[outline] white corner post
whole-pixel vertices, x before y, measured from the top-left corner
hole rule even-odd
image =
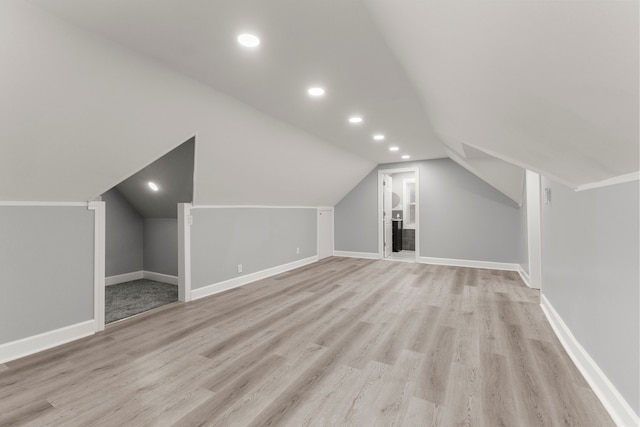
[[[541,241],[541,190],[540,175],[530,170],[526,170],[526,190],[527,210],[528,248],[529,274],[530,286],[535,289],[541,289],[542,285],[542,264]]]
[[[191,248],[191,235],[190,231],[193,220],[191,213],[192,203],[178,203],[178,250],[179,262],[178,268],[179,272],[178,291],[179,302],[187,302],[191,300],[191,256],[190,252]]]
[[[94,211],[94,311],[95,331],[97,332],[105,330],[105,226],[105,202],[99,201],[89,201],[87,208]]]

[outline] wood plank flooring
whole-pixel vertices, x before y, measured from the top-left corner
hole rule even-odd
[[[539,292],[526,288],[516,273],[431,265],[331,257],[315,264],[187,304],[177,303],[110,326],[106,332],[0,366],[0,426],[282,426],[341,426],[608,426],[614,423],[559,344],[539,306]]]

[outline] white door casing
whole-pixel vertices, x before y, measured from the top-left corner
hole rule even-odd
[[[540,175],[530,170],[526,170],[526,185],[527,216],[528,250],[529,277],[530,287],[537,289],[541,289],[542,285],[541,223],[541,190]]]
[[[383,180],[383,211],[384,233],[384,256],[385,258],[391,255],[393,246],[392,245],[393,240],[392,235],[392,195],[393,197],[392,188],[392,179],[391,175],[384,175]]]
[[[321,259],[329,257],[333,255],[334,237],[334,213],[333,208],[318,208],[318,259]]]
[[[385,258],[385,247],[384,243],[385,225],[383,216],[384,206],[384,177],[391,174],[413,172],[415,181],[415,256],[416,262],[421,255],[420,248],[420,170],[418,166],[412,165],[408,165],[404,167],[389,169],[379,169],[378,172],[378,258]]]

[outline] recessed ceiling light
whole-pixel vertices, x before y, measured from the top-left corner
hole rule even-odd
[[[149,187],[152,191],[157,192],[159,189],[158,185],[151,181],[147,183]]]
[[[373,137],[374,140],[379,141],[383,140],[385,139],[385,135],[381,134],[374,134]]]
[[[310,96],[317,97],[323,96],[325,93],[325,89],[320,87],[310,87],[307,92]]]
[[[363,122],[363,118],[360,116],[353,116],[349,117],[348,121],[353,124],[358,124]]]
[[[399,147],[395,146],[391,146],[390,148],[389,146],[389,151],[398,151],[399,149]]]
[[[256,36],[252,34],[244,33],[246,34],[242,34],[238,35],[237,40],[240,44],[246,47],[257,47],[260,43],[260,39]]]
[[[410,158],[410,155],[404,155],[403,154],[402,159],[406,159],[405,160]]]

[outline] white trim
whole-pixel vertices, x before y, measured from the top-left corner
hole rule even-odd
[[[316,250],[316,254],[320,261],[320,243],[321,239],[320,226],[320,212],[330,212],[331,218],[331,234],[330,234],[332,242],[331,248],[331,252],[330,257],[332,255],[335,248],[335,223],[334,225],[335,218],[334,207],[318,207],[316,214],[316,229],[317,239]]]
[[[86,207],[88,202],[59,202],[37,201],[0,201],[0,206],[34,206],[47,207],[45,206],[54,207],[62,207],[77,206]]]
[[[471,144],[465,141],[466,142],[461,142],[464,144],[481,151],[500,160],[510,163],[523,169],[533,171],[541,175],[543,175],[553,180],[570,188],[574,188],[575,184],[567,181],[559,177],[554,174],[536,168],[532,165],[501,154],[501,153]]]
[[[381,259],[381,257],[379,253],[356,252],[346,251],[337,251],[335,249],[333,255],[339,257],[355,258],[372,259]]]
[[[640,172],[634,172],[627,174],[621,175],[600,181],[581,185],[575,188],[575,192],[591,189],[608,186],[629,182],[640,180]]]
[[[39,334],[0,345],[0,364],[14,360],[76,340],[94,334],[95,330],[95,320],[89,320],[83,322]]]
[[[524,269],[522,266],[523,265],[518,265],[518,270],[517,270],[520,276],[523,281],[527,286],[527,287],[531,288],[530,280],[529,275]]]
[[[271,209],[288,209],[286,208],[295,209],[318,209],[318,206],[284,206],[262,205],[193,205],[190,209],[222,209],[241,208],[264,209],[266,208]]]
[[[145,279],[152,280],[174,285],[178,285],[179,281],[178,276],[170,275],[154,272],[143,270],[111,276],[105,278],[105,286],[110,286],[131,281]]]
[[[197,170],[198,148],[199,144],[198,143],[199,134],[196,131],[192,137],[194,140],[193,164],[192,179],[192,203],[194,203],[196,199],[197,184],[196,183]]]
[[[384,205],[384,184],[384,173],[381,173],[378,169],[377,192],[377,219],[378,225],[377,229],[378,233],[378,250],[377,259],[381,259],[384,258],[384,240],[385,226],[383,217]]]
[[[495,262],[471,260],[453,259],[429,257],[418,257],[418,262],[428,264],[454,266],[497,270],[514,271],[519,271],[519,265],[514,263],[509,263]]]
[[[318,255],[267,269],[235,278],[209,285],[201,288],[195,289],[191,291],[191,300],[194,300],[205,297],[228,290],[242,286],[255,281],[263,279],[292,270],[318,261]]]
[[[526,170],[525,179],[526,203],[527,227],[527,244],[529,273],[528,274],[529,280],[528,284],[531,288],[538,289],[542,289],[542,252],[541,229],[541,179],[539,174],[530,170]]]
[[[192,297],[191,286],[191,225],[193,222],[193,217],[191,214],[192,204],[188,203],[179,203],[177,207],[178,227],[178,297],[179,301],[186,302],[190,301]]]
[[[571,331],[547,299],[545,295],[541,295],[541,307],[559,340],[570,357],[576,366],[582,374],[614,421],[619,426],[635,426],[640,425],[640,419],[616,388],[598,366],[574,336]]]
[[[131,281],[143,279],[144,277],[144,271],[143,270],[111,276],[105,278],[105,286],[110,286]]]
[[[179,285],[179,281],[178,276],[169,275],[160,273],[147,271],[145,270],[143,273],[143,278],[145,279],[152,280],[169,284],[174,285]]]
[[[105,202],[101,201],[92,201],[87,203],[87,208],[94,211],[94,312],[95,330],[96,332],[104,330],[105,326],[105,252],[106,243],[105,232],[106,228],[105,215]]]
[[[415,228],[415,246],[416,262],[420,253],[420,173],[419,175],[420,170],[419,166],[408,167],[387,169],[379,169],[378,172],[378,251],[378,259],[384,259],[384,243],[383,239],[384,233],[384,225],[382,217],[383,205],[383,187],[382,183],[383,179],[383,175],[388,174],[412,172],[414,173],[415,185],[415,197],[416,209]]]

